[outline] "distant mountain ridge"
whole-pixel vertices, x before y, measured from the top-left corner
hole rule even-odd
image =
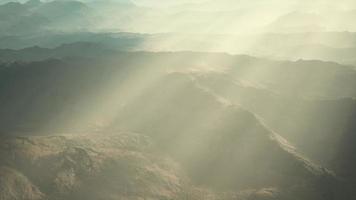
[[[12,16],[18,19],[16,20],[11,19],[1,20],[2,26],[8,29],[0,31],[0,35],[14,35],[12,34],[24,35],[43,32],[49,30],[63,32],[78,32],[82,31],[97,32],[119,31],[145,33],[190,33],[239,34],[243,29],[245,33],[250,33],[254,32],[261,33],[272,32],[283,33],[288,32],[293,33],[327,31],[355,31],[355,26],[347,21],[353,14],[352,10],[341,10],[336,8],[329,12],[323,12],[315,14],[309,13],[307,8],[305,12],[298,11],[298,7],[294,10],[289,7],[290,2],[282,5],[282,1],[266,2],[252,2],[242,1],[238,2],[232,1],[219,2],[217,3],[213,1],[182,4],[175,6],[167,6],[163,8],[158,6],[146,6],[137,2],[125,0],[117,1],[110,0],[104,1],[91,1],[67,0],[41,1],[34,0],[32,1],[17,3],[11,2],[0,4],[0,7],[10,6],[6,4],[20,4],[28,11],[16,12],[2,12],[0,8],[0,15]],[[44,18],[42,23],[38,23],[38,19],[30,19],[32,15]],[[232,25],[226,26],[220,21],[231,21]],[[328,15],[332,15],[336,22],[330,20],[326,20]],[[268,5],[275,4],[281,6],[281,9],[275,8]],[[27,19],[21,17],[20,13],[28,17]],[[290,13],[280,11],[282,8]],[[214,26],[207,30],[209,24]],[[163,24],[163,26],[155,26],[155,24]],[[20,23],[25,19],[27,23]],[[244,23],[247,19],[251,23]],[[173,21],[175,25],[168,25]],[[193,15],[195,20],[190,20]],[[21,27],[27,24],[27,28]],[[239,29],[236,27],[244,27]]]

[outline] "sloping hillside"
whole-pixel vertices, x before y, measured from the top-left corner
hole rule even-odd
[[[4,140],[1,166],[14,170],[26,177],[22,182],[33,188],[33,192],[40,197],[71,199],[85,198],[104,199],[148,197],[163,199],[180,199],[182,195],[198,195],[197,199],[205,199],[200,195],[211,195],[216,198],[226,195],[231,199],[242,199],[260,195],[273,200],[280,198],[298,200],[334,199],[344,192],[343,187],[332,172],[305,157],[285,139],[268,128],[270,122],[255,116],[252,112],[263,113],[263,97],[270,103],[282,96],[290,97],[289,90],[299,83],[312,80],[300,65],[307,63],[313,72],[325,71],[320,76],[325,80],[332,76],[337,84],[341,77],[353,77],[352,69],[332,63],[314,62],[278,62],[245,56],[232,56],[224,54],[182,52],[178,53],[129,53],[121,52],[112,57],[108,55],[94,59],[49,60],[30,63],[9,63],[1,66],[0,102],[3,109],[1,115],[2,135],[22,135],[23,137]],[[271,69],[271,73],[249,76],[248,70]],[[332,96],[342,84],[329,86],[323,94]],[[131,141],[140,142],[143,138],[153,145],[141,150],[146,144],[136,143],[131,146]],[[352,87],[344,88],[343,94],[353,95]],[[147,167],[157,169],[153,175],[147,175]],[[319,91],[317,87],[308,89],[313,96]],[[54,135],[58,136],[27,137],[23,135]],[[287,80],[292,72],[300,78]],[[283,81],[288,81],[282,88],[276,86]],[[123,158],[121,152],[128,152],[129,156]],[[127,136],[123,132],[140,133]],[[131,165],[139,171],[131,171]],[[214,70],[209,67],[219,64]],[[141,177],[141,171],[148,176]],[[99,185],[92,189],[94,182]],[[276,74],[282,75],[273,80]],[[224,87],[230,96],[223,92]],[[301,98],[297,92],[296,99]],[[202,62],[201,57],[207,58]]]
[[[128,103],[118,111],[117,116],[106,129],[102,129],[96,134],[2,138],[0,145],[1,165],[22,174],[21,182],[34,190],[33,198],[66,199],[132,199],[143,198],[164,199],[204,199],[209,196],[213,199],[226,198],[224,199],[265,198],[274,200],[284,196],[293,199],[332,199],[337,189],[333,187],[337,182],[332,173],[326,169],[315,164],[298,153],[296,149],[278,134],[272,132],[262,125],[254,115],[238,107],[229,104],[212,93],[201,88],[188,76],[176,72],[164,77],[135,100]],[[120,129],[140,132],[142,134],[123,133]],[[2,184],[11,186],[11,182],[6,181]],[[27,190],[17,192],[26,194]]]
[[[115,135],[58,136],[3,138],[0,145],[1,166],[3,166],[1,183],[3,190],[1,200],[20,199],[26,200],[49,199],[136,199],[140,198],[167,199],[176,199],[181,192],[184,179],[180,174],[173,161],[152,154],[149,149],[151,144],[148,138],[139,135],[126,133],[119,133]]]
[[[145,136],[132,133],[122,133],[109,133],[78,135],[21,137],[2,138],[0,145],[1,170],[2,200],[19,199],[17,200],[68,199],[137,199],[141,198],[162,199],[261,199],[269,199],[274,200],[283,197],[291,197],[287,199],[321,199],[330,193],[328,185],[321,186],[319,181],[325,182],[331,175],[291,151],[290,147],[277,145],[287,145],[277,136],[269,139],[271,144],[276,145],[269,154],[279,152],[285,155],[272,160],[282,162],[284,163],[283,167],[294,166],[294,171],[293,175],[285,171],[278,171],[279,177],[283,179],[294,177],[287,186],[279,187],[274,184],[276,179],[263,183],[254,189],[224,189],[212,185],[207,190],[208,179],[218,177],[206,174],[209,178],[197,184],[195,175],[189,174],[186,163],[177,162],[168,157],[172,154],[163,152],[154,141]],[[220,170],[225,170],[215,164],[215,169],[206,166],[204,160],[198,159],[194,164],[199,164],[201,169],[208,170],[219,175],[227,173]],[[253,167],[257,171],[272,164],[267,160],[272,157],[259,157],[264,160],[258,162],[264,166]],[[241,179],[239,171],[247,169],[231,168],[228,173],[234,172]],[[226,156],[231,146],[221,149]],[[266,169],[254,175],[262,175]],[[272,165],[281,167],[280,163]]]

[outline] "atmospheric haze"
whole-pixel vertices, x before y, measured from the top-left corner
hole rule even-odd
[[[0,200],[140,200],[328,200],[352,199],[356,194],[356,156],[356,26],[353,21],[356,17],[356,2],[351,0],[262,0],[258,1],[244,0],[48,0],[0,0]]]

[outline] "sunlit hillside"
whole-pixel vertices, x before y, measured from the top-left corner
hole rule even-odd
[[[352,0],[263,0],[257,1],[243,0],[37,0],[0,0],[0,200],[352,200],[356,194],[356,54],[356,3]]]

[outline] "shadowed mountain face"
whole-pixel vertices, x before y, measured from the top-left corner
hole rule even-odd
[[[31,195],[31,199],[41,198],[58,199],[107,199],[149,197],[161,199],[180,199],[184,196],[190,199],[202,199],[205,194],[193,190],[194,187],[209,187],[212,191],[205,191],[218,198],[220,194],[212,192],[216,190],[225,191],[238,197],[264,196],[251,191],[247,194],[236,192],[256,188],[274,188],[270,193],[270,199],[286,196],[307,199],[330,199],[339,191],[332,186],[339,184],[331,172],[313,163],[296,152],[295,148],[280,136],[268,130],[250,113],[240,108],[226,105],[218,100],[214,95],[199,88],[188,78],[173,74],[165,78],[155,86],[141,97],[146,101],[134,101],[124,107],[108,130],[92,135],[26,137],[4,138],[0,144],[1,150],[1,164],[18,175],[24,187],[31,187],[35,191],[22,190],[4,193],[10,199],[22,194]],[[115,131],[116,127],[138,131],[142,134],[125,134]],[[164,106],[156,103],[169,98],[177,98]],[[170,96],[171,88],[180,89],[176,96]],[[4,186],[11,189],[11,181],[4,180]],[[214,115],[209,118],[209,112]]]
[[[113,123],[121,128],[143,132],[158,140],[158,145],[181,161],[193,178],[199,183],[223,187],[244,189],[253,188],[260,188],[267,185],[281,187],[287,187],[305,181],[305,177],[326,173],[323,169],[316,166],[296,153],[293,147],[280,136],[268,130],[250,113],[240,108],[225,104],[208,92],[198,86],[188,76],[177,74],[171,74],[141,96],[135,101],[126,104]],[[299,172],[298,178],[293,176]],[[139,111],[139,116],[134,115]],[[256,165],[253,169],[250,165]],[[234,176],[230,175],[234,172]]]
[[[326,100],[322,100],[317,98],[312,99],[308,99],[292,97],[287,97],[280,94],[273,93],[263,88],[250,87],[235,81],[229,76],[225,74],[219,75],[207,74],[209,75],[198,75],[197,80],[200,84],[237,104],[239,104],[257,115],[272,129],[281,134],[300,149],[303,153],[307,155],[315,161],[334,170],[339,175],[346,179],[353,179],[354,175],[352,175],[355,158],[353,153],[355,150],[351,144],[354,140],[354,136],[355,102],[353,98],[338,98]]]

